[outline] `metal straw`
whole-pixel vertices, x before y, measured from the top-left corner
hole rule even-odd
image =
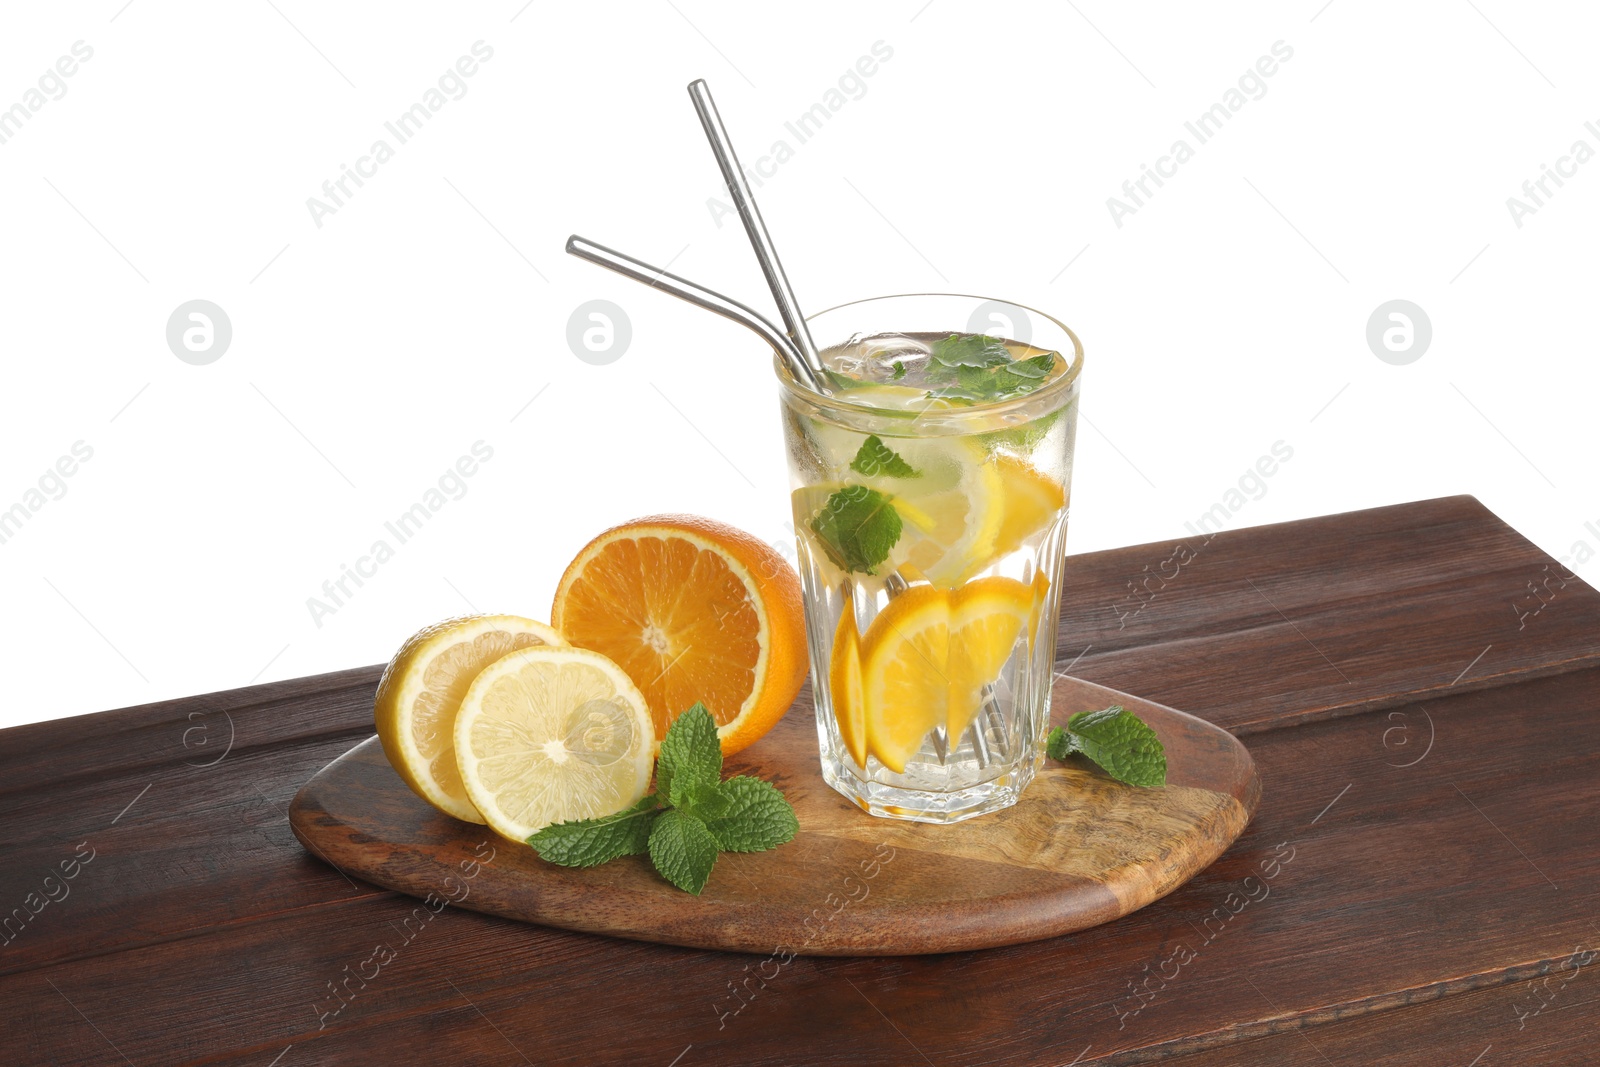
[[[825,380],[823,365],[737,158],[733,145],[704,80],[698,79],[688,85],[688,90],[727,186],[780,312],[783,321],[813,379],[819,383]]]
[[[821,392],[820,382],[801,356],[793,341],[768,320],[749,307],[705,287],[574,234],[570,236],[566,245],[566,252],[663,291],[743,325],[757,334],[777,350],[792,375]]]

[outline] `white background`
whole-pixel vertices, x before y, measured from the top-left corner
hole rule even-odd
[[[925,290],[993,294],[1050,311],[1076,328],[1088,352],[1071,551],[1178,537],[1280,439],[1295,453],[1230,523],[1251,525],[1469,491],[1555,557],[1600,552],[1594,454],[1594,244],[1600,161],[1584,166],[1517,227],[1505,202],[1600,121],[1595,16],[1578,5],[1513,5],[1502,0],[1204,5],[861,3],[777,7],[685,0],[614,4],[342,5],[109,1],[9,7],[0,39],[0,109],[16,104],[81,39],[94,54],[0,149],[1,510],[15,504],[80,439],[94,454],[0,549],[1,726],[382,661],[417,626],[476,607],[542,616],[570,555],[605,525],[660,510],[703,512],[780,543],[790,536],[775,387],[760,345],[738,328],[562,254],[574,231],[770,308],[740,226],[707,210],[720,184],[683,86],[707,77],[748,165],[782,138],[795,152],[757,191],[802,303],[813,310],[866,295]],[[320,626],[306,605],[480,439],[494,450],[466,487]],[[1432,346],[1409,366],[1380,362],[1364,339],[1369,314],[1395,297],[1415,301],[1432,319]],[[232,345],[211,365],[181,363],[165,343],[167,317],[196,297],[217,302],[232,320]],[[622,305],[632,322],[631,346],[609,366],[579,361],[565,340],[569,315],[596,297]],[[494,53],[408,144],[384,131],[481,39]],[[1184,131],[1281,40],[1294,54],[1207,144]],[[811,140],[785,130],[880,41],[892,52]],[[1119,228],[1106,202],[1182,137],[1196,154]],[[318,227],[306,203],[382,137],[395,155]],[[1592,584],[1600,558],[1570,562]]]

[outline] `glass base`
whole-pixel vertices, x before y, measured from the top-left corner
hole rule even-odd
[[[991,780],[953,791],[920,790],[897,787],[860,778],[847,767],[840,767],[824,757],[821,775],[830,786],[868,814],[890,819],[941,824],[952,824],[1004,809],[1015,804],[1034,776],[1037,764],[1028,762]]]

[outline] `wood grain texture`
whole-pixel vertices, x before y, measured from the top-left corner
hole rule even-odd
[[[1523,1030],[1516,1011],[1577,947],[1600,944],[1600,835],[1592,816],[1600,797],[1600,593],[1571,582],[1520,629],[1512,600],[1554,563],[1472,499],[1456,497],[1219,535],[1137,614],[1115,611],[1131,580],[1170,557],[1171,542],[1070,558],[1059,666],[1246,733],[1267,802],[1227,854],[1169,895],[1119,921],[1046,941],[935,956],[791,959],[632,942],[506,920],[450,905],[419,927],[415,899],[346,878],[306,853],[287,827],[287,802],[316,770],[368,734],[377,667],[0,731],[0,917],[41,887],[41,875],[87,839],[97,857],[12,940],[0,939],[0,1063],[274,1065],[436,1062],[455,1064],[1089,1064],[1467,1064],[1493,1044],[1478,1066],[1591,1064],[1598,969],[1583,968]],[[238,740],[220,763],[186,730],[228,712]],[[1235,894],[1277,861],[1279,874],[1241,911]],[[396,953],[374,978],[359,977],[380,943]],[[1181,945],[1197,955],[1158,988]],[[397,620],[395,643],[416,620]]]
[[[308,782],[291,805],[290,826],[311,852],[352,875],[417,897],[447,894],[446,880],[464,886],[463,871],[474,870],[474,882],[461,907],[587,932],[683,946],[804,955],[900,955],[972,950],[1052,937],[1116,919],[1165,895],[1216,859],[1243,831],[1259,799],[1260,785],[1248,752],[1226,732],[1182,713],[1061,674],[1052,687],[1053,718],[1060,724],[1079,711],[1121,704],[1151,725],[1166,747],[1170,779],[1165,789],[1137,789],[1119,784],[1081,759],[1048,763],[1015,807],[948,827],[868,817],[821,780],[810,706],[796,708],[766,738],[727,761],[726,773],[754,775],[779,785],[795,808],[802,828],[795,840],[769,853],[725,854],[701,896],[686,894],[660,879],[645,857],[627,857],[591,870],[546,864],[519,842],[497,842],[497,860],[478,871],[470,860],[484,830],[437,813],[404,785],[372,739],[340,757]],[[895,878],[877,880],[893,864]]]

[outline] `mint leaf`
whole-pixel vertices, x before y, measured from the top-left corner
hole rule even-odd
[[[905,377],[907,373],[907,369],[903,361],[896,361],[891,365],[894,368],[891,380],[899,380]]]
[[[1163,746],[1152,728],[1120,706],[1114,705],[1103,710],[1080,712],[1070,718],[1065,732],[1070,738],[1070,752],[1081,753],[1097,764],[1112,777],[1127,784],[1146,787],[1165,786],[1167,765]],[[1053,730],[1047,746],[1056,740]]]
[[[930,398],[975,402],[993,402],[1023,395],[1037,389],[1055,366],[1056,354],[1048,352],[1022,360],[1013,360],[1006,342],[986,335],[952,334],[930,345],[933,358],[928,362],[926,376]]]
[[[810,528],[819,538],[825,550],[834,563],[846,571],[873,574],[875,568],[884,562],[901,535],[902,521],[887,495],[861,485],[851,485],[834,492],[810,523]]]
[[[565,822],[545,827],[529,837],[527,842],[548,862],[571,867],[591,867],[623,856],[648,853],[658,872],[674,886],[698,895],[708,880],[719,851],[761,851],[785,843],[798,833],[798,819],[780,791],[768,783],[746,775],[723,781],[721,747],[715,723],[703,703],[697,703],[674,719],[661,743],[656,766],[656,791],[623,811],[598,818]]]
[[[1048,376],[1054,364],[1054,353],[1045,353],[1025,360],[1013,361],[1005,368],[1014,375],[1035,379],[1042,379]]]
[[[883,475],[901,478],[920,478],[920,474],[895,452],[886,446],[878,436],[872,435],[867,437],[850,465],[850,469],[869,477]]]
[[[689,788],[686,793],[674,807],[707,822],[724,816],[730,809],[730,798],[723,792],[721,786],[726,783],[716,783],[702,784],[698,783]]]
[[[679,810],[668,810],[658,816],[648,837],[648,848],[651,859],[658,872],[676,887],[697,895],[701,892],[710,875],[718,854],[718,844],[705,823],[693,815]]]
[[[1055,727],[1050,732],[1046,741],[1046,752],[1049,758],[1063,760],[1076,751],[1073,737],[1065,728]]]
[[[970,366],[981,367],[993,365],[993,361],[1010,362],[1009,350],[1002,340],[985,335],[952,333],[947,337],[932,343],[930,348],[933,359],[948,367]]]
[[[677,717],[669,727],[659,747],[656,772],[657,794],[665,799],[669,805],[680,806],[695,788],[715,787],[721,778],[722,754],[716,726],[709,712],[702,703],[697,703]]]
[[[768,850],[791,840],[798,832],[799,824],[793,808],[778,789],[769,783],[750,776],[738,776],[720,783],[718,789],[728,805],[724,814],[707,820],[707,827],[722,851],[752,852]]]
[[[645,797],[635,805],[618,813],[597,818],[569,821],[546,826],[526,839],[543,860],[563,866],[588,867],[602,864],[621,856],[642,854],[646,851],[653,824],[659,814],[656,797],[652,794]]]

